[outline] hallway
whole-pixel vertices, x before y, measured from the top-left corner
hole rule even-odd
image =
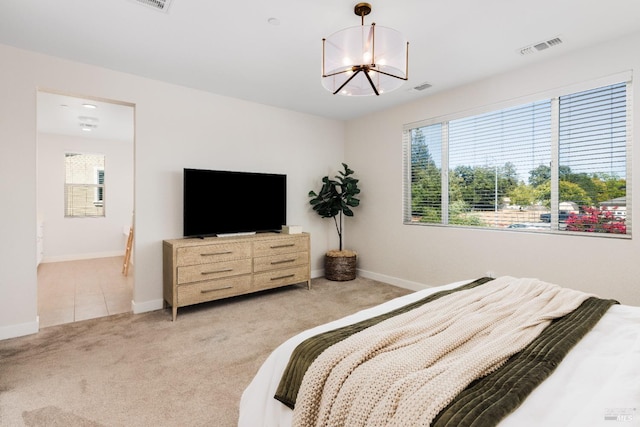
[[[133,298],[133,265],[129,269],[128,276],[122,275],[123,256],[114,257],[40,264],[38,268],[38,311],[40,328],[127,312],[131,312],[131,302]]]

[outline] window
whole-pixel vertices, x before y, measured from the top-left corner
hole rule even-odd
[[[627,202],[630,149],[630,113],[627,108],[628,83],[624,82],[558,96],[476,115],[405,126],[403,141],[405,162],[404,224],[431,224],[551,232],[585,232],[630,235],[630,207]]]
[[[65,187],[64,191],[65,205],[65,217],[101,217],[105,216],[105,176],[104,167],[105,159],[103,154],[91,154],[65,153]]]

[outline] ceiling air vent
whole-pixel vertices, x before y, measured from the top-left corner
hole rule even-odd
[[[426,90],[427,89],[431,87],[432,87],[432,85],[428,83],[423,83],[417,86],[413,87],[413,90],[420,91]]]
[[[164,12],[168,12],[169,6],[171,2],[171,0],[133,0],[136,2],[158,11]]]
[[[531,45],[522,48],[518,50],[518,53],[523,56],[529,55],[537,52],[542,51],[555,46],[562,44],[563,42],[559,37],[555,37],[546,41],[544,41]]]

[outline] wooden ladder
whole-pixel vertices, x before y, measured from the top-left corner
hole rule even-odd
[[[128,272],[131,256],[134,230],[132,225],[129,230],[129,233],[127,241],[125,253],[122,270],[122,274],[126,276],[128,275]]]

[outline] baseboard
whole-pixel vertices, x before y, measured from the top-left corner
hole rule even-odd
[[[8,339],[38,333],[39,329],[39,318],[40,317],[36,316],[36,321],[2,327],[0,327],[0,340]]]
[[[425,289],[430,287],[420,283],[406,280],[395,277],[390,276],[372,272],[360,269],[356,269],[359,276],[379,281],[390,284],[410,290],[417,291]]]
[[[132,313],[137,314],[158,310],[164,308],[163,302],[165,301],[162,299],[157,299],[159,300],[154,300],[136,303],[133,299],[131,303]]]
[[[124,251],[115,251],[92,253],[74,254],[55,256],[49,256],[43,257],[41,263],[48,263],[70,261],[90,259],[111,257],[124,256]]]
[[[357,274],[362,277],[390,284],[410,290],[417,291],[431,287],[421,283],[409,281],[395,277],[364,270],[357,268]],[[324,277],[324,269],[311,270],[311,278]]]

